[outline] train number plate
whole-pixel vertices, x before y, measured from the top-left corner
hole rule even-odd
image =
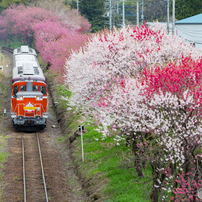
[[[35,107],[25,107],[22,109],[27,110],[35,110],[37,108]]]

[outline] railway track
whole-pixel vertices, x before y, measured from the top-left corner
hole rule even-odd
[[[2,46],[1,49],[10,53],[13,53],[13,50],[15,49],[11,48]]]
[[[38,146],[37,134],[33,133],[24,133],[18,132],[12,128],[12,124],[11,120],[2,121],[3,128],[6,132],[6,134],[11,134],[8,143],[8,150],[10,154],[8,157],[4,169],[3,167],[4,175],[2,181],[5,186],[2,186],[3,196],[0,196],[0,201],[12,202],[16,201],[21,202],[43,202],[47,201],[62,202],[67,201],[76,202],[87,201],[88,198],[85,194],[81,193],[82,187],[78,181],[78,185],[71,187],[69,184],[69,176],[71,176],[70,180],[74,179],[76,181],[74,166],[70,165],[67,170],[63,165],[64,161],[69,163],[72,160],[67,155],[64,160],[55,142],[55,134],[60,133],[58,130],[51,127],[57,120],[53,120],[47,119],[47,126],[46,130],[39,134],[39,138],[41,147],[45,174],[42,170]],[[13,49],[5,47],[1,47],[3,54],[7,55],[11,63],[8,67],[9,70],[8,75],[8,82],[12,83],[10,76],[12,73],[12,57]],[[23,152],[22,149],[22,140],[23,142]],[[4,102],[8,102],[6,98]],[[9,101],[8,106],[10,107]]]
[[[44,201],[48,202],[48,197],[45,179],[43,164],[40,145],[38,134],[39,133],[35,133],[35,135],[31,134],[31,137],[30,134],[25,137],[24,137],[22,132],[22,146],[23,166],[23,174],[24,194],[24,202],[31,201],[29,202],[33,201],[33,197],[35,201]],[[32,183],[27,183],[28,180],[32,181]],[[38,200],[36,200],[36,195],[38,196]],[[33,169],[28,168],[29,167],[30,167],[33,166]],[[43,183],[41,183],[41,178],[43,181]],[[40,169],[34,169],[35,168],[42,168]],[[29,184],[29,186],[26,185]],[[45,193],[45,198],[44,196]]]

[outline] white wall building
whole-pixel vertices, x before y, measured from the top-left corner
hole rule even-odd
[[[175,22],[175,26],[176,34],[184,38],[189,43],[194,43],[196,48],[201,48],[202,50],[202,14],[200,14]]]

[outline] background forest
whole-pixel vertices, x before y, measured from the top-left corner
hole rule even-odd
[[[83,15],[88,19],[91,24],[95,24],[102,29],[104,26],[108,26],[109,22],[109,0],[80,0],[79,3],[80,8],[79,9],[82,15]],[[144,0],[144,5],[143,9],[144,21],[149,22],[155,21],[166,22],[167,20],[167,0]],[[180,20],[188,17],[202,13],[202,1],[198,0],[176,0],[175,6],[176,14],[176,20]],[[122,9],[123,5],[122,1],[118,0],[111,0],[112,8],[112,25],[118,27],[122,25],[122,15],[123,11]],[[125,13],[126,25],[129,24],[136,25],[136,7],[137,1],[131,0],[125,0]],[[139,0],[139,11],[140,9],[139,17],[141,23],[142,7],[142,0]],[[77,8],[77,0],[72,0],[71,4],[72,8]],[[170,0],[170,17],[172,14],[172,0]],[[103,16],[105,16],[105,21],[103,24]],[[172,18],[169,19],[172,20]]]
[[[103,29],[109,26],[109,0],[79,0],[79,11],[84,17],[88,19],[88,20],[91,25],[91,31],[96,32]],[[144,0],[144,11],[143,13],[145,22],[151,22],[157,20],[161,22],[167,22],[167,0]],[[176,0],[175,11],[176,9],[176,20],[180,20],[189,17],[202,13],[202,0]],[[131,24],[136,25],[136,1],[132,0],[125,0],[125,14],[126,24]],[[122,24],[122,1],[118,0],[112,0],[112,22],[113,26],[120,27]],[[0,0],[0,12],[7,8],[14,3],[18,4],[31,5],[35,5],[44,1],[40,0]],[[65,7],[76,9],[77,7],[77,0],[54,0],[59,1],[64,4]],[[139,0],[140,8],[140,21],[141,23],[142,7],[142,0]],[[172,14],[172,0],[170,0],[170,17]],[[172,18],[169,19],[172,20]]]

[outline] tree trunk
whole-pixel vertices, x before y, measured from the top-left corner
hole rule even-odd
[[[131,134],[133,145],[132,146],[132,150],[135,156],[135,160],[134,165],[136,170],[139,177],[144,177],[144,175],[142,171],[141,161],[140,159],[140,155],[138,153],[137,138],[137,136],[133,134]]]
[[[158,199],[161,192],[161,188],[164,180],[165,180],[166,175],[163,173],[162,173],[156,169],[157,167],[158,169],[159,165],[155,163],[151,163],[152,171],[153,181],[153,185],[151,195],[150,199],[151,197],[152,202],[158,202]],[[160,183],[159,181],[160,179]]]

